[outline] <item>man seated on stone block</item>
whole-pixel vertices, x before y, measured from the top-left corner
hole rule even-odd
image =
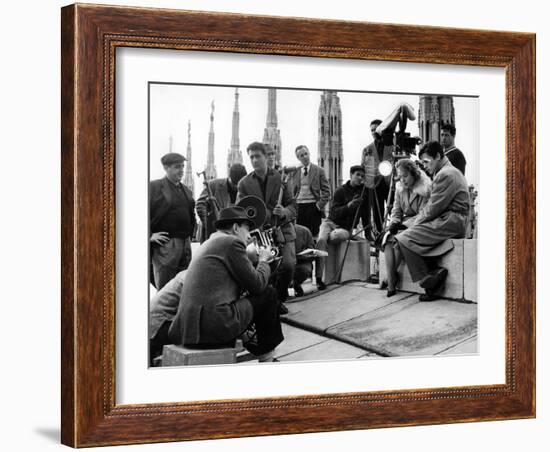
[[[370,217],[369,206],[366,189],[364,191],[365,171],[363,165],[355,165],[350,168],[350,179],[335,191],[328,218],[324,219],[320,227],[319,235],[316,248],[322,251],[328,251],[328,243],[337,244],[347,240],[351,235],[353,228],[356,227],[360,218],[364,226],[370,224]],[[322,281],[325,264],[325,258],[320,258],[316,267],[316,282],[319,290],[326,289],[326,284]]]
[[[244,346],[262,362],[273,361],[274,348],[283,341],[278,309],[278,299],[276,290],[268,285],[271,272],[269,263],[272,259],[271,249],[262,248],[258,249],[258,262],[255,269],[246,252],[246,245],[251,242],[249,230],[256,228],[242,207],[233,206],[222,209],[219,217],[215,224],[217,230],[198,250],[189,267],[182,289],[182,294],[177,313],[168,332],[171,342],[191,348],[214,348],[233,347],[237,338],[241,338],[253,323],[256,333],[253,341],[244,342]]]
[[[450,251],[453,247],[452,238],[464,238],[468,221],[469,201],[469,194],[467,182],[460,170],[453,166],[445,155],[443,148],[439,142],[432,141],[425,144],[419,152],[419,157],[428,171],[433,177],[431,194],[428,201],[415,218],[414,223],[407,229],[395,236],[401,253],[407,265],[413,282],[418,282],[421,287],[425,289],[425,294],[420,294],[420,301],[431,301],[438,298],[436,294],[443,286],[448,273],[447,269],[440,267],[432,268],[433,258],[438,257]]]
[[[166,284],[154,295],[150,302],[149,309],[149,365],[154,366],[154,359],[162,354],[163,346],[172,343],[168,336],[168,332],[179,305],[187,270],[180,272]]]

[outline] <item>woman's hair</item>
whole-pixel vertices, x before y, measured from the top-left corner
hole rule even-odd
[[[405,158],[397,161],[396,165],[396,169],[400,169],[409,173],[412,174],[416,183],[421,177],[420,169],[413,160]]]

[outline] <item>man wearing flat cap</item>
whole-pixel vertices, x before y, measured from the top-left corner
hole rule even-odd
[[[260,248],[258,252],[258,261],[256,269],[247,255],[246,246],[251,240],[249,231],[256,227],[242,207],[232,206],[221,210],[219,218],[215,223],[217,230],[198,250],[187,271],[177,312],[169,331],[169,337],[174,344],[181,344],[190,348],[213,348],[234,346],[236,338],[243,337],[251,325],[255,324],[255,338],[251,341],[243,340],[246,348],[258,358],[260,362],[273,361],[273,350],[283,339],[278,310],[278,300],[276,292],[268,283],[271,273],[269,261],[273,258],[269,249]]]
[[[190,239],[195,228],[194,201],[192,192],[180,182],[183,176],[185,157],[177,153],[169,153],[160,158],[166,174],[162,179],[151,181],[149,185],[149,200],[151,257],[155,287],[159,290],[179,272],[187,268],[191,259],[191,246]]]

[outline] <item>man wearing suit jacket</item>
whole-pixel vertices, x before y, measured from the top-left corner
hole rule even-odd
[[[265,223],[273,226],[277,224],[282,225],[278,239],[284,243],[282,254],[282,261],[279,267],[276,286],[281,302],[287,300],[289,284],[292,280],[296,262],[295,245],[296,234],[292,220],[296,217],[295,201],[288,186],[282,187],[283,193],[280,205],[278,200],[283,181],[281,176],[276,170],[268,168],[266,150],[264,144],[257,142],[252,142],[247,149],[253,170],[239,182],[238,187],[237,204],[243,197],[252,195],[258,197],[266,204],[267,214]],[[281,304],[281,312],[285,314],[286,308]]]
[[[293,181],[293,192],[297,205],[297,224],[307,227],[310,230],[313,237],[318,237],[319,229],[324,213],[324,209],[330,198],[330,186],[326,177],[324,170],[318,166],[310,162],[310,154],[308,148],[304,145],[299,145],[295,151],[297,157],[301,165],[294,174]]]
[[[185,159],[182,155],[175,153],[168,153],[160,159],[166,173],[164,178],[149,182],[149,199],[151,256],[155,287],[159,290],[179,272],[187,268],[191,259],[191,250],[190,239],[195,228],[194,203],[191,191],[181,183]]]
[[[229,178],[214,179],[207,182],[210,191],[220,211],[224,208],[234,205],[236,201],[238,183],[246,174],[245,166],[239,163],[234,163],[229,170]],[[207,230],[206,226],[208,218],[209,211],[212,207],[209,198],[208,189],[205,187],[196,202],[196,211],[202,223],[201,243],[208,239],[213,230]]]

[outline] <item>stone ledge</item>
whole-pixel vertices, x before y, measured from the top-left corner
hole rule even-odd
[[[477,302],[478,283],[477,246],[477,239],[453,239],[454,249],[440,258],[438,262],[439,266],[447,268],[449,272],[444,289],[440,294],[443,297],[463,301]],[[422,293],[425,291],[416,283],[412,282],[410,275],[405,263],[403,261],[398,270],[400,281],[398,288],[403,291],[417,293]],[[386,270],[384,253],[380,252],[380,269],[379,278],[381,282],[386,280]]]
[[[370,245],[368,241],[362,240],[352,240],[350,243],[344,266],[342,272],[341,282],[353,280],[368,281],[370,274]],[[345,252],[347,241],[335,245],[329,243],[328,251],[329,255],[326,260],[324,280],[326,284],[337,283],[339,269]]]

